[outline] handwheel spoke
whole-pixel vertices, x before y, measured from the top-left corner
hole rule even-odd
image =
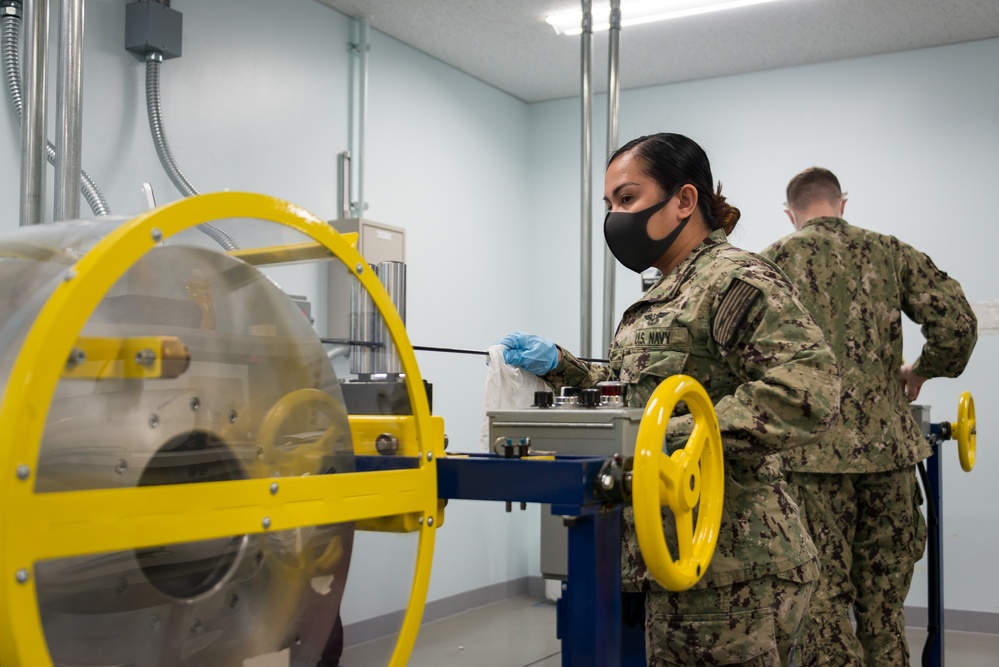
[[[674,512],[677,534],[679,560],[684,561],[692,558],[694,553],[693,536],[694,514],[692,510],[680,513]]]
[[[705,446],[709,437],[709,429],[703,428],[701,424],[696,424],[683,450],[692,460],[700,460]]]

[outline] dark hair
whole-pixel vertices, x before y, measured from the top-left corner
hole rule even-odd
[[[721,192],[721,182],[715,190],[709,161],[705,152],[697,143],[685,136],[673,133],[658,133],[637,138],[627,143],[616,151],[608,161],[608,166],[621,155],[632,152],[642,161],[643,172],[655,181],[664,193],[672,192],[677,187],[687,183],[694,185],[698,192],[698,206],[708,227],[712,230],[723,229],[730,235],[741,215],[738,209],[728,204]]]
[[[816,167],[811,167],[795,175],[788,184],[786,192],[786,202],[789,208],[800,210],[804,209],[818,201],[822,201],[837,205],[842,200],[842,192],[840,184],[836,176],[827,169]]]

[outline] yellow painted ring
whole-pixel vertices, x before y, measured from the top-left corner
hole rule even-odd
[[[33,566],[41,560],[333,523],[412,513],[436,519],[420,523],[415,572],[408,606],[389,666],[400,667],[408,660],[421,619],[430,576],[435,526],[439,524],[435,459],[443,453],[443,438],[434,436],[426,394],[405,328],[386,291],[361,256],[323,220],[287,202],[259,194],[224,192],[184,199],[138,216],[115,229],[70,267],[41,309],[12,368],[0,407],[0,431],[5,435],[0,451],[0,634],[0,665],[52,665],[45,644],[34,585]],[[93,311],[119,278],[157,243],[198,224],[233,218],[251,218],[273,222],[306,234],[342,260],[369,293],[382,316],[401,360],[417,432],[420,463],[417,469],[281,479],[280,493],[270,493],[271,478],[197,484],[36,494],[33,490],[35,469],[49,406],[72,346]]]
[[[724,468],[720,430],[711,401],[704,389],[695,379],[684,375],[677,375],[666,379],[655,389],[646,405],[637,435],[632,484],[635,525],[640,550],[647,569],[660,584],[670,591],[683,591],[693,586],[706,572],[717,542],[722,512],[724,487]],[[681,401],[687,404],[693,419],[693,428],[685,446],[668,455],[663,450],[669,418],[676,406]],[[661,506],[670,506],[677,527],[678,557],[674,559],[665,540]],[[694,518],[695,507],[697,511],[696,524]]]
[[[971,472],[975,465],[976,453],[977,429],[974,401],[970,392],[966,391],[959,397],[958,416],[954,431],[956,436],[961,467],[966,472]]]

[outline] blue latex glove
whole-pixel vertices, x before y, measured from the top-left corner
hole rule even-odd
[[[503,353],[505,362],[512,366],[518,367],[539,376],[546,374],[555,368],[558,363],[558,349],[552,341],[537,335],[520,332],[512,332],[496,343],[507,348]]]

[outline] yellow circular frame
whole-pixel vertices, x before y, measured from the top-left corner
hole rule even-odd
[[[43,560],[169,544],[415,513],[435,520],[420,522],[413,587],[389,667],[403,667],[411,653],[426,599],[438,514],[436,458],[443,455],[443,440],[435,434],[415,356],[401,320],[388,295],[362,256],[323,220],[288,202],[258,194],[226,192],[187,198],[140,215],[116,228],[67,270],[34,321],[11,372],[0,406],[0,427],[5,437],[0,454],[0,665],[51,665],[41,624],[34,581],[33,564]],[[277,223],[308,235],[342,261],[369,292],[386,325],[400,357],[416,427],[420,463],[416,469],[281,478],[279,493],[271,494],[272,478],[180,485],[35,494],[33,490],[35,469],[48,410],[70,350],[96,306],[123,274],[160,241],[196,225],[231,218],[253,218]]]
[[[635,525],[640,550],[647,569],[660,584],[670,591],[683,591],[693,586],[706,572],[717,542],[723,506],[724,468],[721,435],[713,405],[705,390],[694,378],[684,375],[675,375],[661,382],[648,400],[637,434],[632,484]],[[667,455],[663,450],[670,415],[680,401],[685,402],[693,419],[693,427],[685,447]],[[677,530],[678,558],[674,560],[666,543],[661,509],[662,505],[672,509]],[[693,517],[697,508],[696,526]]]

